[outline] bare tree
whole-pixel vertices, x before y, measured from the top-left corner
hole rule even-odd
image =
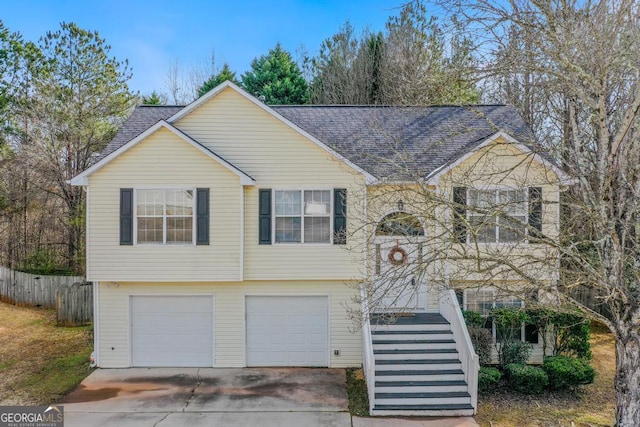
[[[180,105],[188,103],[189,98],[186,87],[186,83],[178,61],[176,60],[170,65],[165,78],[165,84],[168,94],[169,101],[176,105]]]
[[[165,88],[168,93],[166,96],[169,101],[175,105],[185,105],[191,102],[197,98],[199,88],[212,76],[218,73],[220,67],[216,66],[215,53],[213,50],[208,59],[202,61],[187,69],[176,59],[168,68],[165,78]]]

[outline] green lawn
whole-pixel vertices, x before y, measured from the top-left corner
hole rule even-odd
[[[0,405],[45,405],[53,403],[70,391],[91,372],[88,365],[88,359],[92,349],[91,326],[75,327],[56,327],[54,310],[18,307],[0,302]]]

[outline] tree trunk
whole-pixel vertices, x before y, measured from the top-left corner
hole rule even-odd
[[[622,326],[623,330],[619,332],[616,342],[616,375],[615,379],[616,397],[616,425],[619,427],[631,427],[640,426],[640,377],[640,325],[636,324],[630,327],[626,325]]]

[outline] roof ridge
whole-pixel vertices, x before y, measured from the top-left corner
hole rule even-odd
[[[486,107],[507,107],[511,105],[495,103],[497,104],[462,104],[458,105],[454,104],[419,105],[366,105],[344,104],[312,104],[290,105],[270,105],[271,108],[371,108],[371,109],[410,108],[424,109],[429,108],[463,108]]]
[[[160,105],[144,104],[140,104],[136,106],[136,108],[141,107],[150,108],[183,108],[186,106],[182,105]]]

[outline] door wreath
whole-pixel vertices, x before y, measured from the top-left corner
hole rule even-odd
[[[404,249],[397,245],[389,251],[388,255],[388,259],[391,264],[395,266],[398,266],[406,264],[407,258],[407,253]]]

